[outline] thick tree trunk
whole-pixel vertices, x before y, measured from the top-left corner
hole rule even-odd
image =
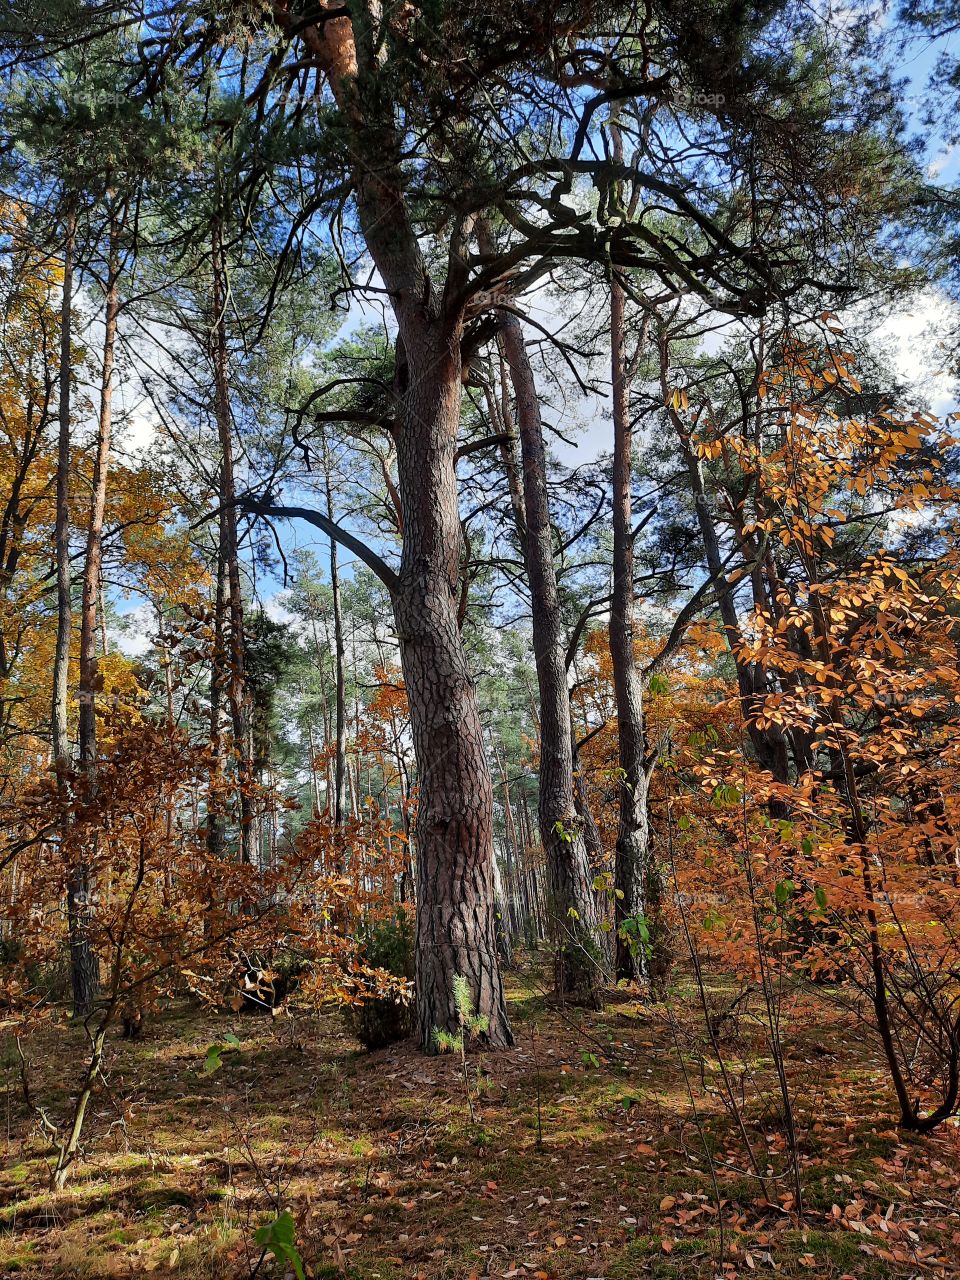
[[[534,654],[539,688],[540,748],[538,820],[547,863],[551,930],[556,950],[556,985],[558,997],[597,1007],[600,1003],[601,961],[592,880],[582,818],[577,810],[574,785],[571,716],[565,657],[565,649],[546,481],[546,459],[542,422],[534,378],[519,321],[511,316],[504,322],[501,339],[516,398],[516,413],[521,449],[525,519],[524,556],[531,593]]]
[[[629,379],[625,347],[624,291],[616,279],[611,282],[611,370],[614,437],[613,464],[613,576],[609,636],[617,714],[620,776],[619,785],[619,819],[615,861],[616,970],[618,979],[641,980],[649,974],[648,956],[639,929],[641,920],[648,930],[652,868],[648,804],[648,781],[642,683],[635,652],[634,562],[632,532],[632,433],[629,412]]]
[[[419,798],[416,827],[417,881],[417,1003],[420,1040],[426,1050],[433,1046],[435,1029],[454,1032],[458,1025],[452,978],[460,973],[470,981],[476,1011],[490,1020],[486,1040],[495,1047],[512,1043],[497,956],[492,839],[492,787],[475,692],[457,619],[461,537],[453,457],[460,410],[459,346],[434,327],[435,340],[407,353],[398,375],[403,394],[404,420],[398,437],[398,471],[404,518],[402,562],[394,603],[418,772]]]
[[[460,1027],[452,980],[459,973],[469,981],[475,1012],[488,1021],[487,1043],[499,1047],[512,1042],[496,951],[492,835],[492,782],[484,749],[479,713],[457,615],[462,546],[454,458],[460,416],[462,308],[449,286],[464,270],[463,255],[451,243],[450,274],[443,297],[433,285],[409,211],[402,160],[404,146],[391,104],[383,98],[379,52],[369,26],[344,16],[302,30],[305,46],[327,77],[353,154],[364,157],[353,172],[360,230],[390,298],[398,330],[395,384],[398,475],[403,532],[400,573],[391,587],[418,770],[417,861],[417,1016],[422,1047],[433,1050],[435,1028],[453,1033]],[[279,19],[290,29],[293,20],[284,8]]]

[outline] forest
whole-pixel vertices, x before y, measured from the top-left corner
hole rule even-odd
[[[4,0],[0,29],[0,1278],[128,1280],[151,1273],[195,1280],[731,1280],[752,1276],[862,1280],[960,1278],[960,65],[957,0]]]

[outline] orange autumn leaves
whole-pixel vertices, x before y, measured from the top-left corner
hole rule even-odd
[[[850,355],[797,344],[786,347],[779,369],[761,376],[755,409],[731,424],[699,414],[695,446],[711,477],[731,558],[723,590],[736,585],[737,626],[722,629],[707,618],[691,627],[662,679],[652,680],[646,696],[648,750],[660,756],[651,793],[657,856],[668,869],[664,912],[710,964],[759,982],[764,955],[800,979],[839,980],[861,990],[886,1019],[891,1068],[910,1078],[920,1118],[950,1095],[960,1033],[954,1009],[960,991],[960,569],[954,435],[931,415],[882,404],[865,414]],[[609,660],[602,631],[586,643],[588,678],[576,694],[582,713],[608,722],[583,748],[581,763],[608,848],[616,835],[617,762]],[[758,733],[783,745],[783,769],[760,769],[752,743]],[[644,635],[637,644],[641,662],[654,654],[658,643]]]

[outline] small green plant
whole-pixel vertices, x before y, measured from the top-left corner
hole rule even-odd
[[[295,1222],[289,1211],[283,1210],[274,1221],[257,1229],[254,1235],[255,1243],[262,1248],[261,1260],[269,1251],[276,1260],[287,1264],[294,1274],[297,1280],[306,1280],[302,1259],[295,1245]]]
[[[670,689],[669,679],[665,676],[654,672],[650,677],[648,683],[648,691],[653,695],[664,695],[668,693]]]
[[[784,907],[789,903],[795,892],[795,885],[793,881],[788,878],[778,882],[775,887],[775,899],[778,907]]]
[[[240,1047],[240,1040],[232,1033],[225,1036],[223,1042],[212,1044],[208,1047],[202,1069],[205,1074],[213,1074],[223,1066],[223,1054],[238,1052]]]
[[[485,1034],[490,1026],[488,1016],[473,1012],[472,998],[468,981],[463,975],[455,974],[453,980],[454,1000],[459,1024],[457,1032],[451,1033],[435,1027],[433,1033],[434,1042],[439,1052],[459,1052],[463,1075],[465,1096],[471,1124],[475,1123],[473,1100],[466,1060],[466,1050],[467,1044]]]
[[[645,962],[649,962],[652,950],[650,927],[647,919],[642,913],[625,918],[620,922],[618,934],[628,948],[632,956],[642,955]]]

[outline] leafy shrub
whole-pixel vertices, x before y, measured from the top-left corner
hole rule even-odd
[[[406,1038],[414,1031],[412,1004],[400,994],[364,995],[358,1002],[347,1005],[344,1011],[348,1027],[366,1049],[373,1050]],[[361,937],[363,958],[367,966],[384,970],[396,978],[412,981],[414,974],[414,941],[410,922],[405,912],[401,909],[394,918],[364,926]]]

